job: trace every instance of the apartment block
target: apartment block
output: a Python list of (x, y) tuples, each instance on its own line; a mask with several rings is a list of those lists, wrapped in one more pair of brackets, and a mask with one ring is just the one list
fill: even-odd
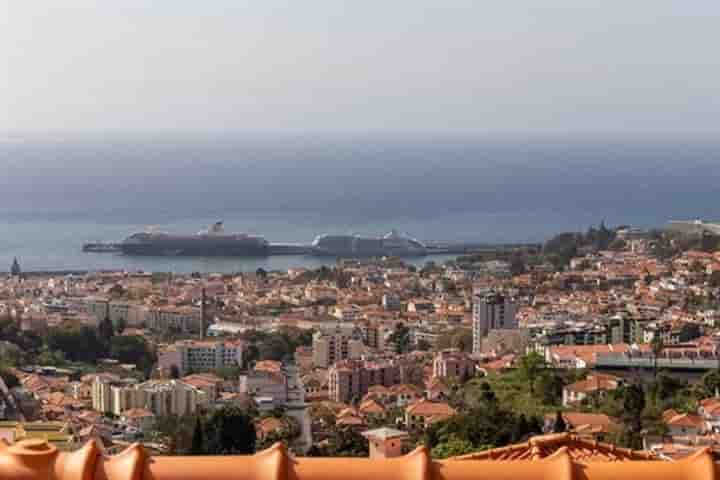
[(196, 332), (200, 330), (201, 326), (201, 312), (199, 308), (187, 306), (167, 306), (149, 310), (147, 321), (147, 327), (153, 330), (163, 332), (175, 329), (182, 332)]
[(348, 359), (355, 359), (361, 356), (363, 349), (362, 331), (351, 324), (338, 324), (331, 328), (326, 328), (315, 333), (313, 339), (313, 363), (315, 367), (327, 368), (336, 362)]
[(480, 353), (482, 339), (489, 331), (497, 329), (514, 329), (518, 328), (518, 322), (516, 317), (517, 309), (517, 304), (515, 300), (509, 296), (494, 292), (475, 293), (473, 305), (473, 353)]
[(328, 371), (328, 378), (329, 396), (331, 400), (346, 403), (351, 401), (355, 398), (360, 399), (367, 393), (370, 387), (380, 385), (387, 387), (402, 384), (418, 384), (422, 381), (423, 375), (421, 363), (403, 359), (392, 359), (375, 361), (349, 360), (337, 363)]
[(188, 372), (205, 372), (220, 368), (242, 366), (243, 360), (243, 345), (241, 341), (196, 341), (189, 340), (177, 342), (166, 349), (159, 357), (158, 363), (160, 368), (169, 370), (173, 365), (178, 368), (180, 375), (184, 375)]
[(93, 385), (92, 392), (93, 408), (101, 412), (110, 412), (119, 416), (132, 409), (143, 408), (158, 416), (177, 415), (181, 416), (194, 414), (201, 407), (208, 403), (206, 392), (178, 380), (153, 380), (138, 384), (112, 381), (102, 377), (97, 377)]
[(459, 379), (468, 378), (474, 376), (476, 367), (476, 361), (472, 359), (469, 354), (455, 350), (444, 350), (436, 354), (433, 360), (433, 376), (440, 378), (455, 378)]

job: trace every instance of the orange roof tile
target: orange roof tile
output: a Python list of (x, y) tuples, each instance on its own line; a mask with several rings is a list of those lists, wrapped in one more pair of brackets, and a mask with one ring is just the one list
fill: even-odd
[(616, 447), (615, 445), (601, 442), (587, 440), (569, 433), (559, 433), (532, 437), (528, 442), (493, 449), (452, 458), (452, 460), (497, 460), (501, 461), (516, 460), (539, 460), (549, 457), (564, 448), (572, 459), (579, 462), (602, 461), (653, 460), (657, 459), (656, 455), (648, 451), (638, 451)]
[(445, 402), (434, 402), (427, 400), (421, 400), (407, 407), (406, 412), (411, 415), (414, 415), (428, 417), (443, 416), (447, 417), (455, 415), (456, 411), (451, 406)]

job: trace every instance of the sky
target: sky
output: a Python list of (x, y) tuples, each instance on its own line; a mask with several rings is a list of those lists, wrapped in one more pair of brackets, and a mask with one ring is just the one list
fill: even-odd
[(720, 41), (720, 2), (709, 0), (687, 2), (660, 0), (515, 0), (502, 2), (481, 0), (360, 0), (261, 0), (45, 1), (31, 0), (1, 0), (0, 11), (0, 132), (92, 131), (160, 131), (419, 132), (504, 134), (620, 132), (624, 134), (716, 134), (720, 124), (720, 65), (715, 54)]

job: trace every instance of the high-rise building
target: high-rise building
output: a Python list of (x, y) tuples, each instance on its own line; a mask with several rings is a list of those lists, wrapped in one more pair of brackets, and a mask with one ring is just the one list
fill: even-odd
[(517, 304), (514, 298), (495, 292), (484, 292), (475, 294), (473, 306), (473, 353), (480, 353), (482, 339), (489, 331), (503, 329), (503, 330), (516, 329), (518, 326), (516, 315), (517, 311)]

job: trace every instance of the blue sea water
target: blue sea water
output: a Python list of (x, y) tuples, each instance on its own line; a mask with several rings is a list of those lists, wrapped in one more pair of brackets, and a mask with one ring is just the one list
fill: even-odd
[(505, 139), (431, 137), (239, 135), (97, 135), (87, 136), (8, 136), (0, 141), (0, 270), (6, 269), (17, 256), (25, 270), (120, 269), (155, 271), (249, 271), (257, 268), (282, 269), (292, 266), (318, 266), (328, 260), (297, 256), (262, 259), (137, 258), (80, 252), (81, 243), (91, 240), (117, 240), (151, 226), (173, 232), (195, 232), (222, 218), (228, 230), (252, 232), (278, 242), (309, 242), (319, 233), (350, 233), (381, 234), (395, 227), (423, 240), (466, 240), (490, 242), (541, 241), (559, 231), (584, 230), (604, 219), (609, 225), (630, 224), (651, 228), (677, 218), (717, 218), (720, 171), (720, 141), (704, 139), (600, 139), (525, 138)]

